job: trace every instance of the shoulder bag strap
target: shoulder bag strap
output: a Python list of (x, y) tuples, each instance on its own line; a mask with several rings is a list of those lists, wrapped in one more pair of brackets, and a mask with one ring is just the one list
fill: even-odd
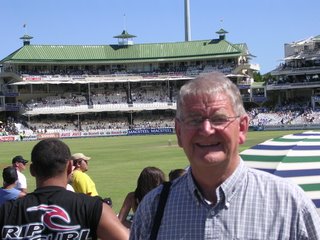
[(159, 229), (163, 215), (164, 210), (166, 203), (170, 190), (171, 182), (164, 182), (163, 184), (163, 188), (161, 192), (158, 205), (151, 232), (150, 239), (151, 240), (156, 240)]

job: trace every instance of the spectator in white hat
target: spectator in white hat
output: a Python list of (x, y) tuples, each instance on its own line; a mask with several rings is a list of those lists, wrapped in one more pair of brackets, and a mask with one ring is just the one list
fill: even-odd
[(93, 181), (88, 174), (84, 173), (89, 170), (88, 169), (88, 161), (92, 158), (86, 156), (82, 153), (76, 153), (72, 155), (73, 164), (74, 166), (74, 170), (72, 174), (72, 186), (77, 193), (82, 193), (86, 194), (90, 196), (97, 196), (99, 195), (96, 189), (95, 183)]

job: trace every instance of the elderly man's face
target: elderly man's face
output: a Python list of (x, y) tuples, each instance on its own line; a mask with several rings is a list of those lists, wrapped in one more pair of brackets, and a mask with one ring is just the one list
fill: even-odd
[(182, 118), (176, 121), (176, 130), (179, 146), (183, 148), (190, 162), (192, 168), (204, 168), (222, 166), (226, 168), (234, 168), (238, 163), (238, 145), (244, 143), (248, 125), (248, 118), (237, 116), (233, 109), (230, 99), (221, 93), (214, 96), (208, 95), (204, 95), (193, 97), (192, 96), (186, 97), (182, 112)]

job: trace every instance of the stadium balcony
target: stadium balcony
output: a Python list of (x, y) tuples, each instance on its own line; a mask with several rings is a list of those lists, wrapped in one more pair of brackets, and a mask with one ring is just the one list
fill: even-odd
[(168, 102), (154, 102), (152, 103), (133, 103), (131, 108), (130, 106), (130, 110), (136, 111), (149, 110), (165, 110), (170, 109), (175, 110), (176, 108), (176, 103), (168, 104)]
[(24, 115), (32, 115), (51, 114), (70, 114), (80, 112), (84, 112), (88, 111), (88, 105), (79, 105), (77, 106), (45, 106), (41, 107), (25, 108), (25, 110), (21, 111), (21, 114)]
[(106, 104), (96, 104), (90, 105), (84, 104), (73, 106), (64, 105), (56, 106), (35, 106), (31, 108), (26, 108), (20, 113), (23, 115), (30, 116), (34, 115), (49, 114), (73, 114), (78, 113), (101, 112), (106, 112), (110, 111), (114, 112), (121, 111), (132, 111), (155, 110), (166, 110), (170, 109), (175, 110), (176, 108), (176, 103), (160, 102), (155, 102), (151, 103), (136, 103), (130, 104), (126, 103)]

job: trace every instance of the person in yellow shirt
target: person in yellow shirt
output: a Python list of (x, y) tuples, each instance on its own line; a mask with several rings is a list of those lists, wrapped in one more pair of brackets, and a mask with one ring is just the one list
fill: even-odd
[(74, 168), (72, 175), (72, 188), (73, 186), (75, 192), (79, 193), (83, 193), (90, 196), (97, 196), (99, 195), (96, 189), (95, 183), (93, 181), (88, 174), (84, 173), (89, 170), (88, 169), (88, 161), (92, 158), (86, 156), (82, 153), (76, 153), (72, 155), (72, 157)]

